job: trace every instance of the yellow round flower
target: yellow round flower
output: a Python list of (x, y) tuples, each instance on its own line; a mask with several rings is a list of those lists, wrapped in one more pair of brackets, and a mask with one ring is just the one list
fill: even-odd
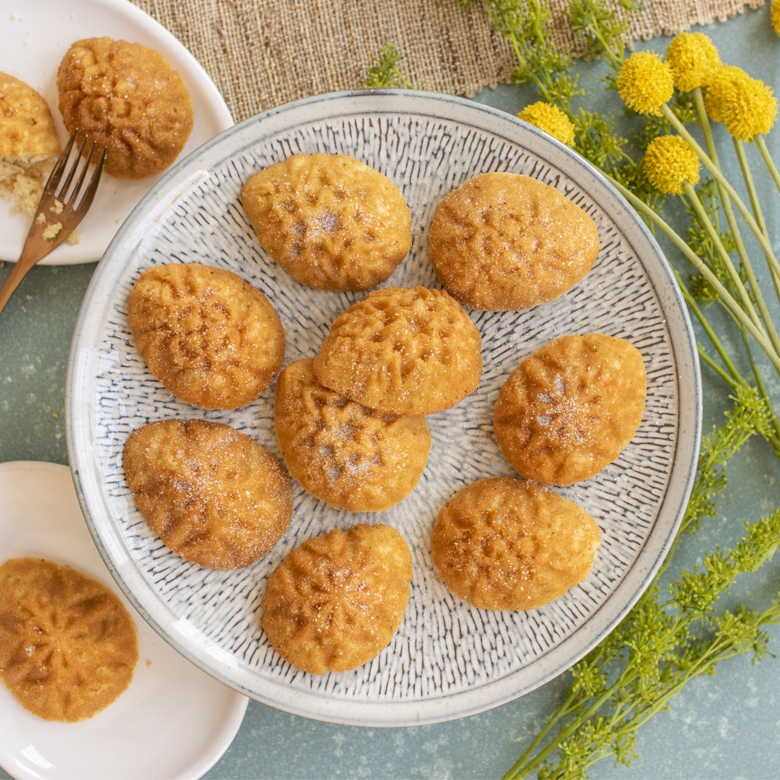
[(688, 92), (697, 87), (706, 86), (721, 64), (717, 49), (709, 37), (701, 33), (681, 33), (675, 37), (669, 45), (666, 52), (666, 60), (673, 73), (674, 85), (682, 91)]
[(752, 141), (755, 135), (768, 133), (774, 123), (777, 113), (777, 100), (773, 97), (772, 90), (761, 81), (750, 77), (740, 68), (733, 66), (724, 66), (717, 71), (704, 93), (705, 107), (709, 116), (715, 121), (725, 124), (728, 131), (734, 138), (745, 141)]
[(575, 134), (574, 125), (563, 111), (551, 104), (541, 101), (525, 107), (518, 115), (519, 118), (535, 126), (568, 146), (574, 146)]
[(646, 150), (644, 161), (644, 169), (650, 183), (661, 192), (669, 194), (684, 194), (684, 183), (697, 184), (700, 178), (699, 170), (700, 164), (697, 154), (689, 144), (682, 138), (678, 136), (659, 136), (653, 140)]
[(771, 22), (774, 29), (777, 35), (780, 36), (780, 4), (779, 0), (773, 0), (771, 8)]
[(660, 115), (660, 107), (673, 96), (674, 82), (671, 69), (655, 52), (638, 52), (623, 62), (617, 77), (617, 86), (620, 96), (629, 108), (639, 113)]

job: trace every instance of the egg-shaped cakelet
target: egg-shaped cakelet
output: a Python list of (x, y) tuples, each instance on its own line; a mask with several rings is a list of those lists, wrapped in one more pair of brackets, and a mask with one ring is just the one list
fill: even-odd
[(286, 532), (292, 518), (293, 502), (290, 478), (277, 458), (253, 439), (225, 424), (195, 419), (186, 421), (170, 419), (146, 424), (134, 431), (126, 441), (123, 452), (123, 464), (127, 482), (140, 512), (170, 550), (185, 559), (209, 568), (223, 570), (245, 567), (267, 554)]
[(388, 177), (362, 162), (348, 156), (317, 153), (295, 155), (255, 173), (245, 184), (242, 191), (242, 205), (261, 245), (282, 268), (298, 281), (315, 289), (363, 291), (373, 288), (389, 278), (410, 250), (412, 241), (410, 212), (402, 193)]
[(445, 291), (418, 287), (411, 288), (389, 287), (370, 292), (334, 321), (315, 358), (314, 374), (323, 385), (371, 409), (388, 413), (428, 415), (450, 408), (473, 392), (478, 387), (483, 366), (480, 333), (464, 309)]
[(270, 576), (261, 603), (261, 623), (270, 643), (280, 656), (298, 669), (315, 674), (347, 671), (367, 663), (388, 645), (400, 626), (409, 600), (412, 575), (412, 557), (407, 543), (398, 531), (384, 524), (371, 525), (359, 524), (345, 531), (335, 529), (305, 542), (287, 555)]
[(562, 336), (548, 343), (523, 360), (501, 387), (494, 414), (494, 436), (501, 452), (513, 468), (524, 477), (549, 485), (565, 486), (590, 478), (616, 459), (633, 437), (643, 417), (647, 385), (646, 373), (641, 353), (627, 340), (591, 332), (583, 336), (573, 335)]
[(385, 511), (403, 500), (413, 491), (424, 471), (431, 445), (431, 438), (425, 417), (420, 415), (397, 415), (375, 412), (323, 386), (314, 376), (311, 358), (290, 363), (280, 374), (276, 384), (274, 412), (275, 429), (285, 463), (291, 475), (311, 494), (335, 509), (345, 509), (352, 512)]
[(171, 165), (184, 148), (193, 127), (194, 119), (193, 104), (188, 90), (180, 75), (160, 53), (141, 44), (103, 37), (75, 41), (65, 54), (58, 69), (57, 80), (60, 112), (68, 132), (76, 131), (78, 144), (85, 137), (107, 151), (105, 170), (114, 177), (132, 180), (143, 179), (160, 173)]
[(554, 188), (531, 177), (510, 173), (485, 173), (468, 180), (446, 197), (439, 205), (434, 215), (429, 236), (431, 262), (443, 286), (456, 299), (474, 309), (494, 311), (514, 311), (527, 309), (550, 301), (568, 291), (588, 273), (598, 257), (599, 243), (597, 226), (585, 211)]
[(132, 618), (119, 597), (105, 585), (68, 566), (37, 558), (10, 559), (0, 566), (0, 678), (23, 707), (44, 720), (73, 723), (89, 719), (113, 703), (130, 686), (139, 657), (137, 632)]
[(272, 304), (264, 294), (232, 272), (206, 265), (173, 263), (149, 268), (142, 272), (130, 292), (128, 304), (128, 320), (136, 344), (150, 371), (177, 398), (200, 408), (228, 410), (241, 408), (253, 402), (273, 381), (284, 363), (285, 339), (283, 326)]
[(490, 477), (473, 482), (450, 499), (440, 511), (432, 532), (431, 547), (433, 562), (448, 588), (456, 595), (477, 607), (492, 610), (527, 610), (537, 608), (565, 594), (568, 589), (580, 583), (590, 572), (602, 536), (597, 524), (585, 510), (551, 490), (538, 484), (509, 477)]

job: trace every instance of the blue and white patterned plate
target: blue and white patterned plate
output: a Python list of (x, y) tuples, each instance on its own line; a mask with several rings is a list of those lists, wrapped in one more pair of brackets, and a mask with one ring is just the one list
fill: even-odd
[[(345, 724), (392, 726), (437, 722), (476, 713), (524, 694), (568, 668), (616, 625), (643, 591), (665, 555), (683, 512), (695, 471), (700, 433), (701, 392), (694, 338), (682, 301), (660, 250), (638, 217), (594, 169), (565, 147), (510, 115), (463, 99), (413, 91), (363, 91), (320, 96), (276, 109), (229, 129), (175, 167), (137, 207), (110, 245), (91, 282), (77, 323), (70, 358), (67, 402), (69, 455), (77, 489), (94, 540), (121, 588), (160, 635), (205, 671), (255, 699), (295, 714)], [(482, 334), (485, 368), (479, 390), (454, 408), (428, 418), (433, 444), (427, 468), (415, 492), (390, 512), (353, 515), (332, 510), (294, 484), (294, 517), (288, 533), (266, 557), (241, 571), (213, 571), (185, 561), (168, 551), (138, 512), (121, 467), (122, 448), (129, 433), (146, 422), (172, 417), (201, 417), (231, 424), (279, 455), (273, 427), (273, 386), (248, 408), (233, 412), (205, 412), (175, 400), (147, 370), (131, 339), (126, 313), (128, 292), (143, 268), (169, 262), (201, 262), (232, 270), (263, 291), (275, 305), (287, 332), (286, 363), (315, 354), (332, 321), (361, 295), (310, 290), (287, 275), (260, 248), (240, 205), (240, 188), (253, 172), (300, 151), (350, 154), (384, 173), (401, 188), (413, 215), (413, 248), (387, 284), (440, 286), (428, 259), (427, 233), (434, 210), (443, 197), (468, 178), (489, 170), (528, 174), (554, 186), (587, 211), (598, 225), (602, 248), (597, 263), (585, 279), (559, 299), (524, 313), (471, 313)], [(635, 437), (618, 460), (591, 479), (559, 492), (583, 506), (601, 526), (603, 541), (588, 579), (555, 602), (528, 612), (492, 612), (473, 608), (450, 594), (432, 567), (428, 538), (440, 506), (459, 489), (482, 476), (513, 474), (491, 437), (493, 409), (500, 386), (522, 358), (556, 336), (596, 331), (628, 339), (642, 352), (650, 381), (645, 416)], [(393, 642), (369, 663), (354, 671), (320, 677), (296, 671), (272, 650), (259, 624), (259, 604), (268, 575), (293, 547), (332, 528), (379, 521), (398, 527), (413, 549), (414, 575), (410, 605)]]

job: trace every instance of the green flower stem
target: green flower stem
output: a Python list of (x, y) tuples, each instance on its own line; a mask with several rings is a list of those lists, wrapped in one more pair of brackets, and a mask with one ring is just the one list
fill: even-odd
[[(525, 765), (520, 761), (505, 775), (504, 780), (517, 780), (525, 777), (571, 736), (612, 697), (616, 707), (610, 720), (610, 731), (615, 735), (629, 736), (658, 712), (665, 709), (671, 699), (689, 682), (695, 677), (713, 672), (716, 665), (747, 650), (752, 644), (755, 654), (759, 652), (757, 644), (761, 627), (780, 621), (780, 605), (776, 602), (756, 618), (749, 636), (737, 636), (720, 630), (707, 645), (705, 650), (690, 665), (680, 666), (681, 653), (668, 654), (664, 649), (672, 646), (672, 640), (677, 640), (677, 647), (684, 650), (696, 642), (688, 627), (695, 623), (711, 624), (710, 613), (715, 601), (709, 607), (692, 609), (674, 596), (665, 604), (661, 605), (661, 609), (676, 608), (677, 614), (663, 632), (653, 637), (653, 651), (662, 674), (669, 669), (672, 679), (666, 680), (663, 695), (652, 698), (640, 698), (640, 702), (623, 707), (621, 703), (620, 692), (632, 684), (642, 688), (644, 678), (640, 664), (645, 650), (640, 640), (628, 638), (626, 644), (635, 656), (628, 661), (620, 678), (601, 694), (592, 706), (561, 731), (549, 745)], [(740, 565), (733, 551), (729, 552), (732, 565), (721, 573), (717, 584), (718, 598), (729, 592), (738, 575), (753, 571), (771, 558), (780, 542), (775, 542), (760, 551), (759, 558), (751, 565)], [(600, 750), (591, 755), (588, 766), (609, 754), (609, 747), (602, 745)], [(638, 615), (635, 607), (630, 614)], [(688, 636), (683, 642), (679, 636)]]
[[(692, 666), (679, 673), (681, 677), (665, 690), (664, 694), (645, 706), (633, 705), (613, 715), (612, 721), (628, 721), (628, 727), (632, 733), (659, 711), (665, 708), (670, 700), (693, 678), (711, 670), (714, 665), (743, 652), (745, 648), (738, 647), (733, 638), (721, 635), (712, 641), (705, 651)], [(641, 677), (640, 671), (628, 663), (620, 678), (602, 693), (586, 712), (581, 714), (558, 734), (550, 744), (530, 761), (523, 762), (530, 750), (506, 773), (502, 780), (520, 780), (530, 773), (586, 722), (615, 694), (622, 688)], [(672, 638), (676, 638), (685, 627), (702, 618), (688, 612), (684, 613), (678, 603), (679, 612), (674, 621), (654, 642), (657, 648), (666, 647)], [(780, 621), (780, 608), (775, 604), (759, 616), (759, 626)], [(737, 575), (745, 572), (740, 569), (735, 569), (728, 581), (723, 583), (721, 589), (724, 594), (728, 592)], [(762, 557), (771, 558), (774, 547)], [(556, 722), (560, 717), (557, 712), (553, 717)], [(636, 653), (638, 648), (629, 643)], [(600, 759), (594, 758), (591, 764)]]
[[(765, 302), (744, 245), (730, 200), (722, 185), (718, 182), (722, 205), (750, 288), (770, 339), (776, 351), (780, 352), (780, 340)], [(735, 146), (753, 210), (762, 233), (766, 236), (766, 230), (763, 221), (751, 174), (744, 153), (743, 143), (734, 138)], [(700, 87), (696, 87), (692, 93), (709, 154), (714, 164), (720, 168), (717, 153)], [(736, 272), (729, 260), (726, 265), (733, 277)]]
[(735, 316), (748, 331), (765, 352), (775, 367), (780, 371), (780, 356), (774, 350), (771, 344), (753, 324), (751, 320), (709, 268), (700, 259), (680, 236), (657, 214), (642, 201), (621, 184), (611, 177), (608, 177), (612, 183), (633, 206), (638, 211), (643, 214), (662, 230), (686, 257), (709, 282), (721, 296), (724, 302)]
[(780, 174), (775, 165), (764, 140), (763, 135), (759, 134), (754, 137), (754, 139), (762, 156), (779, 191), (780, 191)]
[(743, 202), (732, 186), (721, 172), (719, 167), (713, 163), (709, 156), (688, 131), (683, 124), (665, 103), (660, 109), (663, 115), (696, 152), (704, 165), (710, 171), (717, 182), (723, 186), (739, 212), (754, 233), (760, 245), (767, 255), (770, 266), (774, 273), (780, 274), (780, 266), (767, 237), (761, 230)]
[[(685, 302), (700, 324), (716, 350), (727, 370), (718, 365), (703, 348), (701, 344), (697, 344), (697, 348), (700, 358), (716, 372), (735, 393), (738, 385), (747, 386), (747, 383), (729, 357), (726, 351), (695, 299), (684, 284), (678, 273), (674, 271), (676, 279), (683, 295)], [(751, 365), (759, 394), (766, 404), (772, 426), (775, 430), (776, 434), (766, 438), (780, 459), (780, 423), (774, 409), (759, 369), (752, 354), (744, 329), (740, 327), (740, 331), (749, 361)]]
[[(745, 183), (748, 190), (749, 197), (756, 221), (764, 236), (768, 238), (768, 234), (764, 218), (745, 151), (744, 143), (741, 140), (734, 138), (733, 142)], [(772, 273), (771, 277), (775, 288), (775, 292), (779, 302), (780, 300), (780, 274)], [(769, 257), (767, 259), (771, 272), (773, 269)]]
[(752, 176), (746, 156), (743, 142), (739, 139), (732, 137), (733, 144), (736, 152), (747, 190), (752, 210), (757, 223), (762, 232), (766, 235), (766, 227)]
[(600, 29), (594, 25), (589, 25), (587, 28), (601, 44), (605, 53), (608, 55), (608, 63), (615, 71), (619, 70), (623, 63), (623, 57), (616, 54), (611, 48), (601, 33)]
[(714, 347), (734, 382), (743, 382), (741, 374), (734, 364), (711, 325), (704, 315), (696, 300), (691, 294), (676, 271), (674, 271), (675, 276), (685, 301), (689, 308), (701, 325)]
[(517, 35), (508, 35), (517, 59), (524, 67), (529, 78), (532, 82), (543, 99), (548, 102), (552, 102), (549, 91), (546, 84), (528, 67), (528, 51), (523, 41)]
[(602, 693), (590, 707), (567, 726), (541, 751), (530, 761), (524, 764), (519, 761), (503, 776), (502, 780), (520, 780), (524, 778), (557, 749), (559, 745), (575, 732), (585, 722), (598, 711), (621, 686), (625, 684), (624, 677), (630, 672), (630, 667), (626, 667), (618, 680)]
[[(690, 183), (684, 182), (685, 192), (699, 220), (709, 235), (728, 270), (735, 287), (743, 303), (744, 309), (757, 329), (759, 329), (766, 338), (770, 338), (754, 308), (751, 300), (739, 274), (734, 266), (730, 256), (724, 246), (718, 233), (715, 229), (693, 187)], [(780, 355), (780, 339), (777, 344), (772, 340), (773, 347)]]
[[(637, 709), (631, 724), (633, 730), (644, 724), (656, 713), (666, 708), (670, 700), (689, 682), (695, 677), (705, 674), (711, 674), (717, 664), (743, 653), (745, 648), (737, 644), (732, 637), (720, 636), (710, 646), (705, 654), (689, 669), (683, 672), (679, 680), (660, 697), (642, 710)], [(757, 622), (757, 627), (780, 622), (780, 608), (775, 603), (760, 615)]]
[(565, 717), (574, 701), (577, 697), (577, 693), (571, 689), (566, 699), (549, 718), (545, 726), (537, 735), (537, 736), (504, 777), (507, 779), (514, 777), (516, 773), (522, 768), (525, 762), (529, 760), (533, 752), (557, 723), (561, 718)]
[[(756, 221), (763, 234), (768, 238), (768, 234), (762, 212), (745, 152), (743, 142), (737, 139), (733, 139), (736, 152), (747, 188)], [(780, 274), (774, 272), (769, 257), (766, 258), (772, 272), (771, 276), (777, 298), (780, 302)], [(756, 136), (757, 139), (762, 139), (762, 136)]]
[(714, 372), (718, 374), (729, 387), (735, 392), (736, 392), (738, 384), (705, 350), (701, 343), (697, 343), (697, 350), (701, 361), (707, 364)]

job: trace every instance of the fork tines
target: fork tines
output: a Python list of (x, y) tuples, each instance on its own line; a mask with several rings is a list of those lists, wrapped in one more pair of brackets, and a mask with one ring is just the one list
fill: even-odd
[(85, 135), (78, 151), (75, 164), (71, 168), (58, 194), (54, 194), (67, 163), (78, 132), (73, 130), (67, 144), (50, 175), (44, 188), (44, 196), (49, 195), (66, 204), (75, 212), (85, 212), (89, 207), (94, 197), (101, 176), (107, 149), (103, 148), (90, 182), (79, 204), (75, 205), (76, 200), (82, 187), (96, 148), (96, 143), (93, 141), (76, 184), (67, 200), (66, 197), (78, 168), (79, 161), (82, 159), (87, 140)]

